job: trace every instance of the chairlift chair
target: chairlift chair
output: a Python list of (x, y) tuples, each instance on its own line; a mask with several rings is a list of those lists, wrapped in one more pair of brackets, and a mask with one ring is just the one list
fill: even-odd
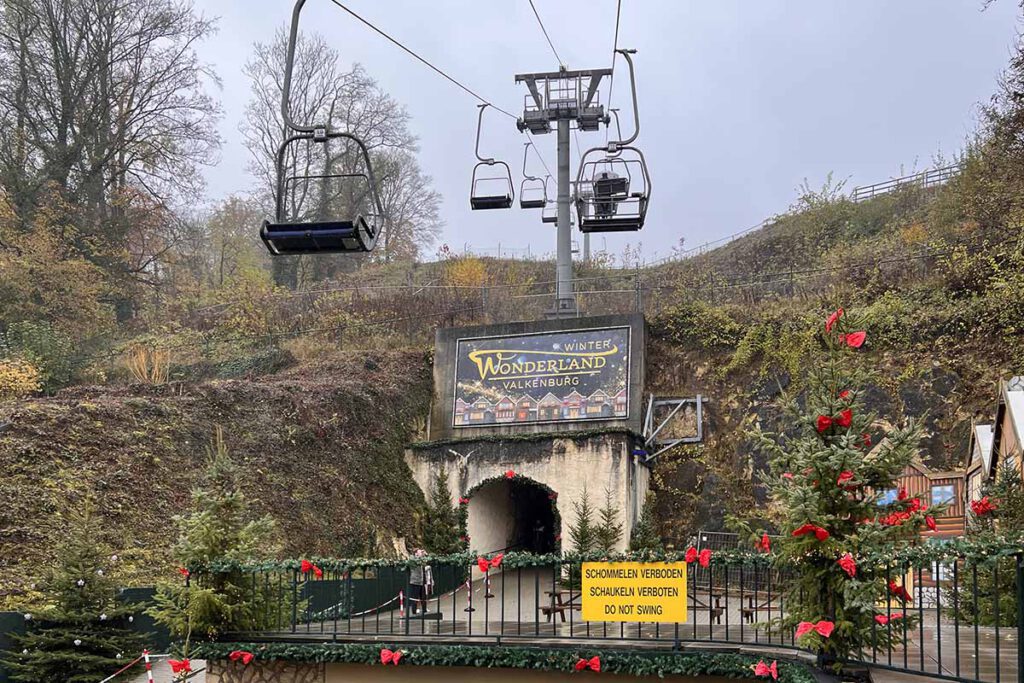
[[(479, 153), (479, 142), (483, 113), (488, 104), (481, 104), (479, 110), (478, 124), (475, 153), (478, 163), (474, 166), (472, 174), (470, 202), (472, 210), (507, 209), (511, 207), (514, 199), (514, 188), (510, 168), (506, 162), (489, 158), (482, 158)], [(483, 166), (490, 167), (500, 166), (505, 168), (504, 174), (481, 177), (477, 177), (480, 170)]]
[[(574, 198), (580, 230), (584, 233), (635, 231), (640, 230), (644, 224), (651, 191), (651, 181), (646, 161), (641, 150), (632, 145), (639, 133), (639, 121), (633, 62), (629, 50), (618, 50), (626, 59), (629, 69), (636, 129), (628, 139), (609, 142), (607, 146), (590, 149), (583, 155), (578, 172), (576, 190)], [(618, 125), (617, 111), (615, 117)]]
[(527, 155), (532, 142), (526, 142), (524, 146), (523, 171), (523, 179), (520, 189), (520, 197), (519, 204), (521, 209), (543, 209), (547, 203), (547, 179), (542, 179), (538, 177), (532, 176), (527, 173)]
[[(329, 253), (364, 253), (372, 251), (384, 226), (384, 213), (378, 186), (366, 145), (360, 138), (350, 132), (330, 130), (327, 126), (299, 125), (290, 116), (290, 93), (300, 13), (306, 0), (297, 0), (294, 6), (287, 49), (281, 106), (284, 123), (294, 132), (283, 141), (278, 150), (277, 161), (277, 185), (274, 220), (265, 220), (259, 234), (272, 255), (324, 254)], [(329, 140), (344, 139), (354, 143), (365, 170), (358, 173), (311, 173), (286, 176), (286, 161), (289, 149), (301, 143), (323, 145), (326, 159), (330, 159), (327, 150)], [(366, 187), (359, 201), (350, 202), (340, 215), (331, 215), (331, 206), (319, 206), (314, 217), (307, 219), (303, 214), (289, 216), (286, 193), (302, 181), (322, 184), (336, 181), (347, 186), (353, 183)]]

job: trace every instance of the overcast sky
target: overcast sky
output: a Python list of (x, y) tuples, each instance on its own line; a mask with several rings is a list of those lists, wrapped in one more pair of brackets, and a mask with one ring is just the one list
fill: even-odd
[[(647, 259), (667, 255), (681, 237), (689, 247), (739, 231), (787, 208), (804, 178), (819, 186), (830, 171), (853, 187), (929, 167), (937, 153), (953, 155), (976, 125), (978, 104), (988, 100), (1010, 55), (1017, 27), (1015, 1), (999, 0), (983, 13), (981, 0), (701, 0), (623, 0), (619, 45), (639, 50), (635, 56), (642, 128), (638, 143), (648, 157), (654, 188), (645, 229), (597, 238), (593, 246), (616, 252), (641, 241)], [(471, 212), (468, 203), (477, 102), (324, 0), (309, 0), (302, 16), (304, 30), (321, 32), (346, 61), (359, 62), (409, 111), (420, 142), (420, 162), (443, 196), (444, 242), (458, 249), (531, 248), (534, 254), (554, 251), (554, 227), (540, 222), (539, 212), (517, 210)], [(344, 0), (350, 7), (498, 105), (513, 112), (521, 110), (526, 87), (513, 83), (514, 73), (558, 69), (527, 0)], [(241, 70), (256, 41), (267, 41), (290, 16), (292, 0), (194, 0), (204, 15), (220, 17), (220, 33), (201, 47), (201, 56), (215, 67), (224, 83), (221, 162), (207, 172), (210, 199), (248, 191), (247, 156), (238, 128), (250, 90)], [(534, 0), (557, 50), (570, 69), (610, 66), (616, 0)], [(510, 118), (496, 114), (486, 119), (481, 152), (508, 160), (516, 176), (520, 175), (524, 139)], [(616, 76), (613, 106), (628, 107), (627, 78)], [(549, 166), (554, 170), (554, 134), (536, 138)], [(579, 135), (584, 147), (604, 141), (603, 132)]]

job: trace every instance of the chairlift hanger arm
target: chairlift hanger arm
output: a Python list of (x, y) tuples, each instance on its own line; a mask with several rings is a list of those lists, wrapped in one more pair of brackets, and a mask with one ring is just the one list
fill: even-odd
[[(489, 165), (493, 165), (495, 162), (495, 158), (485, 158), (480, 156), (479, 151), (480, 134), (482, 127), (482, 121), (484, 110), (490, 105), (487, 103), (479, 104), (478, 126), (476, 136), (475, 155), (479, 162)], [(525, 157), (524, 159), (524, 165), (525, 163)]]
[(637, 139), (640, 130), (640, 126), (634, 67), (631, 55), (635, 53), (636, 49), (618, 49), (617, 53), (622, 54), (626, 61), (629, 71), (634, 115), (635, 129), (633, 135), (625, 140), (621, 139), (621, 129), (619, 132), (620, 140), (616, 142), (616, 146), (626, 146), (630, 145)]
[(522, 174), (525, 180), (542, 180), (538, 177), (527, 174), (527, 161), (528, 153), (530, 146), (534, 143), (530, 142), (524, 143), (524, 148), (523, 169)]

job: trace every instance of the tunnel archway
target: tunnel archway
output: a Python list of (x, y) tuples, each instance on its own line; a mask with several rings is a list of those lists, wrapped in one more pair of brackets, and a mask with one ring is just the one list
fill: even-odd
[(557, 493), (545, 485), (520, 475), (497, 477), (483, 481), (468, 492), (467, 529), (471, 546), (481, 553), (516, 551), (544, 554), (558, 552), (560, 548), (561, 518), (557, 508)]

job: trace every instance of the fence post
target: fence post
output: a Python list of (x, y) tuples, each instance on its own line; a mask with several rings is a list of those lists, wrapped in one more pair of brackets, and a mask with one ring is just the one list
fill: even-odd
[(1018, 553), (1016, 556), (1016, 586), (1017, 608), (1017, 674), (1019, 679), (1024, 672), (1024, 642), (1022, 642), (1021, 635), (1024, 634), (1024, 553)]

